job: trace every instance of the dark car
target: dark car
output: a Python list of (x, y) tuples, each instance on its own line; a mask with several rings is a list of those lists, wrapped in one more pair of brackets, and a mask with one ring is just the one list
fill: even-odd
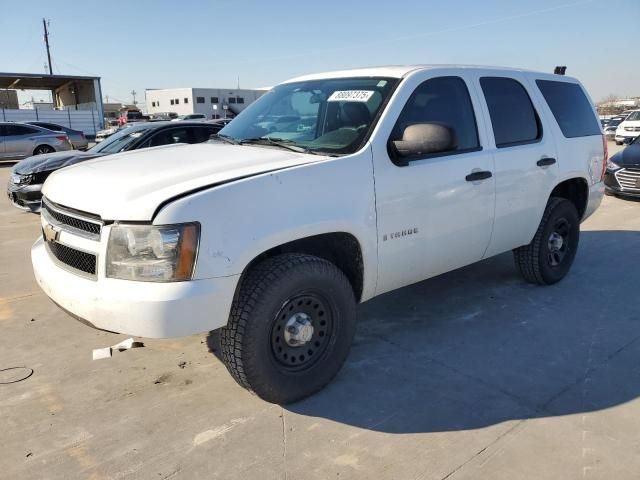
[(9, 180), (7, 193), (10, 200), (16, 207), (27, 210), (36, 211), (40, 210), (41, 196), (41, 189), (44, 182), (51, 173), (61, 168), (98, 157), (138, 149), (179, 143), (192, 144), (204, 142), (220, 130), (219, 126), (198, 122), (167, 122), (141, 123), (131, 125), (119, 131), (85, 152), (79, 151), (58, 152), (31, 157), (21, 161), (13, 167)]
[(88, 141), (83, 132), (61, 125), (49, 122), (35, 121), (26, 121), (25, 124), (33, 125), (50, 130), (66, 133), (74, 149), (79, 150), (86, 150), (88, 147)]
[(636, 137), (631, 144), (611, 157), (608, 162), (605, 177), (605, 190), (608, 195), (624, 196), (640, 198), (640, 137)]
[(607, 138), (608, 139), (613, 140), (615, 137), (615, 133), (618, 126), (627, 117), (621, 116), (613, 117), (607, 121), (606, 125), (603, 126), (603, 130)]

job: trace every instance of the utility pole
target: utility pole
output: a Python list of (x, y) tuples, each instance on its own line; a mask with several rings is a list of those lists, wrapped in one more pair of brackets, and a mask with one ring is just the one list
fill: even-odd
[(137, 103), (135, 97), (137, 93), (135, 90), (133, 90), (130, 92), (133, 98), (133, 105), (135, 106)]
[(47, 24), (48, 23), (45, 18), (43, 18), (44, 38), (45, 43), (47, 52), (48, 64), (49, 74), (52, 75), (52, 65), (50, 52), (49, 39)]

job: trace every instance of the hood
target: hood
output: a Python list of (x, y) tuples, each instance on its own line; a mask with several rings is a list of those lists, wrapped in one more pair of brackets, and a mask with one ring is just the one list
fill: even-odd
[(111, 155), (68, 167), (49, 176), (43, 187), (43, 194), (53, 202), (85, 212), (100, 215), (103, 220), (131, 220), (140, 221), (151, 220), (158, 206), (164, 201), (188, 192), (242, 178), (267, 172), (324, 160), (329, 157), (298, 153), (270, 147), (242, 146), (219, 143), (206, 143), (191, 145), (176, 145), (151, 148)]
[(636, 143), (628, 146), (621, 151), (617, 153), (610, 157), (611, 161), (623, 167), (640, 167), (640, 143)]
[(73, 151), (68, 151), (56, 152), (49, 154), (45, 154), (33, 156), (18, 162), (14, 168), (14, 171), (19, 174), (30, 174), (55, 170), (102, 155), (97, 153), (93, 155), (91, 152)]

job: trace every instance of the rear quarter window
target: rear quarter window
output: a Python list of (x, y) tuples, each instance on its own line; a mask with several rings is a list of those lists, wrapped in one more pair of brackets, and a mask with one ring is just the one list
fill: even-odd
[(596, 135), (601, 135), (601, 130), (590, 103), (581, 87), (577, 84), (564, 82), (545, 80), (536, 80), (536, 83), (553, 114), (565, 138), (572, 138)]

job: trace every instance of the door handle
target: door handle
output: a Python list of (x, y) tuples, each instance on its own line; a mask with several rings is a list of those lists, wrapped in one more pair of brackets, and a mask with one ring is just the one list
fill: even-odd
[(541, 159), (537, 161), (537, 165), (541, 167), (545, 166), (549, 166), (554, 164), (556, 163), (556, 159), (555, 158), (545, 157), (546, 158), (541, 158)]
[(484, 180), (489, 178), (492, 177), (492, 172), (488, 171), (477, 171), (469, 174), (465, 177), (465, 180), (471, 182)]

